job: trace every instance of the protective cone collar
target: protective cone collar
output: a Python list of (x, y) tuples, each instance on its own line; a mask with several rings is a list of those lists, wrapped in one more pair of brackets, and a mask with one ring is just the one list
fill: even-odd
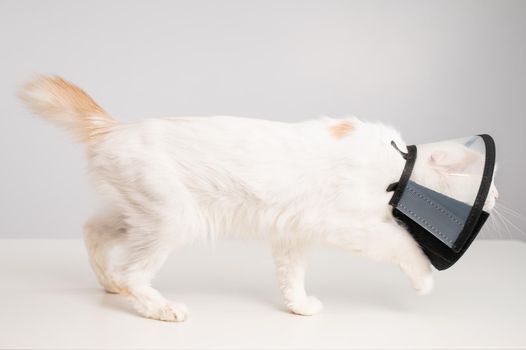
[(479, 135), (472, 137), (407, 147), (408, 153), (401, 152), (393, 141), (392, 145), (402, 154), (406, 161), (404, 169), (398, 182), (390, 185), (386, 191), (395, 191), (389, 203), (393, 208), (393, 216), (402, 223), (422, 248), (432, 264), (439, 270), (447, 269), (461, 257), (475, 238), (490, 214), (483, 210), (492, 184), (495, 162), (495, 143), (489, 135)]

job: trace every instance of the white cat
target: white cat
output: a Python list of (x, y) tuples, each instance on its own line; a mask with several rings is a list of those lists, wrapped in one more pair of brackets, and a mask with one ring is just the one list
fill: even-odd
[(43, 76), (28, 83), (19, 95), (33, 111), (71, 132), (85, 144), (91, 177), (98, 191), (105, 199), (107, 209), (87, 222), (84, 235), (92, 266), (106, 292), (125, 294), (139, 313), (146, 317), (167, 321), (183, 321), (189, 315), (185, 305), (166, 300), (150, 283), (170, 252), (188, 243), (229, 236), (265, 238), (271, 244), (280, 287), (285, 303), (292, 313), (311, 316), (322, 310), (322, 302), (307, 294), (304, 287), (306, 249), (314, 243), (328, 243), (376, 260), (393, 262), (402, 268), (419, 294), (429, 293), (433, 285), (430, 263), (415, 241), (393, 217), (388, 203), (392, 193), (385, 192), (388, 185), (399, 180), (405, 161), (390, 144), (393, 139), (402, 150), (406, 147), (398, 132), (382, 124), (363, 122), (355, 118), (340, 120), (324, 119), (294, 123), (286, 123), (221, 116), (204, 118), (191, 117), (152, 119), (134, 123), (118, 123), (79, 88), (60, 78)]

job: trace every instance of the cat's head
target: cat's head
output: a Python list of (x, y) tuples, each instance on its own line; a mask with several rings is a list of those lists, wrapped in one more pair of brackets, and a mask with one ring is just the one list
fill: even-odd
[[(443, 142), (445, 143), (431, 144), (418, 146), (417, 160), (413, 173), (414, 178), (419, 183), (427, 187), (450, 197), (469, 204), (473, 203), (481, 183), (481, 178), (485, 161), (485, 154), (476, 149), (472, 149), (460, 143), (452, 142)], [(483, 210), (489, 212), (494, 208), (498, 195), (498, 191), (492, 179), (490, 189)]]

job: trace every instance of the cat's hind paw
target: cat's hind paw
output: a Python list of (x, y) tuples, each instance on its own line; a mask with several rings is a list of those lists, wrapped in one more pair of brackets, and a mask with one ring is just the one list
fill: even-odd
[(186, 305), (182, 303), (168, 303), (165, 307), (160, 315), (162, 317), (158, 318), (163, 321), (180, 322), (185, 321), (188, 317), (189, 311)]
[(287, 304), (288, 309), (293, 313), (299, 315), (307, 316), (311, 316), (316, 314), (322, 311), (323, 305), (320, 300), (313, 296), (307, 296), (297, 300), (292, 301)]
[(170, 302), (159, 308), (154, 310), (149, 310), (149, 312), (143, 314), (145, 317), (157, 320), (171, 322), (181, 322), (185, 321), (188, 317), (189, 313), (188, 309), (185, 304), (179, 303), (172, 303)]

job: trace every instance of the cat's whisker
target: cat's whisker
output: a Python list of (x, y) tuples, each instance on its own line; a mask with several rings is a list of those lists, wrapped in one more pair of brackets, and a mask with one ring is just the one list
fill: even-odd
[(526, 216), (508, 207), (507, 207), (501, 203), (498, 203), (498, 208), (510, 215), (518, 219), (525, 220), (526, 222)]
[(526, 221), (525, 217), (519, 213), (513, 210), (502, 205), (500, 205), (498, 209), (502, 209), (503, 213), (499, 211), (499, 215), (502, 216), (505, 221), (522, 235), (526, 236), (526, 232), (504, 214), (511, 215), (513, 219), (515, 219), (519, 220)]
[[(495, 219), (502, 227), (506, 235), (507, 236), (511, 236), (511, 233), (509, 228), (505, 221), (502, 219), (501, 214), (499, 211), (494, 208), (493, 211), (495, 218)], [(505, 238), (501, 236), (500, 236), (499, 238)]]
[(508, 226), (504, 220), (502, 219), (502, 215), (498, 210), (494, 210), (496, 215), (496, 218), (499, 219), (508, 236), (508, 237), (512, 237), (512, 234)]
[(504, 208), (509, 211), (521, 216), (525, 216), (523, 214), (504, 203), (500, 200), (499, 199), (497, 203), (500, 207)]
[(508, 218), (503, 215), (504, 214), (499, 213), (499, 214), (503, 220), (508, 223), (520, 233), (526, 236), (526, 232), (524, 231), (514, 223)]
[(491, 222), (493, 226), (496, 233), (497, 233), (500, 239), (501, 236), (500, 227), (498, 226), (495, 216), (490, 216), (491, 218)]

